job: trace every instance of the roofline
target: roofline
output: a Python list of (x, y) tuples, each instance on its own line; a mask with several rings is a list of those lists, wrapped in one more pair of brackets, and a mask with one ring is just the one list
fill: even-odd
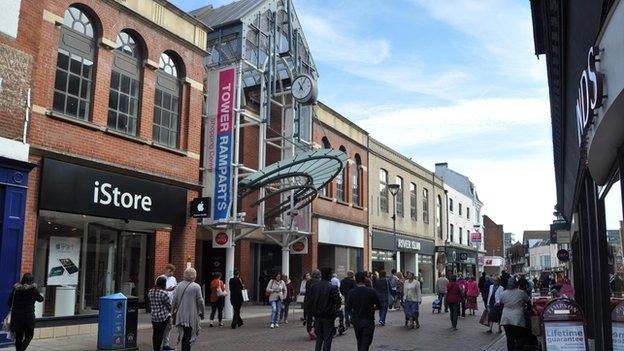
[(373, 151), (370, 147), (371, 142), (375, 143), (382, 148), (392, 152), (396, 154), (400, 158), (421, 170), (432, 175), (434, 179), (437, 179), (443, 185), (445, 184), (444, 181), (433, 172), (421, 165), (410, 159), (406, 156), (396, 150), (391, 148), (385, 144), (374, 138), (369, 136), (369, 152), (376, 155), (381, 157), (381, 155)]
[(330, 112), (336, 117), (337, 117), (343, 121), (354, 127), (364, 134), (368, 136), (369, 132), (364, 129), (334, 109), (330, 107), (324, 103), (320, 101), (316, 102), (320, 108), (324, 109)]
[[(213, 31), (214, 29), (200, 21), (196, 18), (167, 0), (152, 0), (175, 12), (194, 24), (202, 27), (207, 30), (207, 34)], [(206, 5), (209, 6), (211, 5)]]

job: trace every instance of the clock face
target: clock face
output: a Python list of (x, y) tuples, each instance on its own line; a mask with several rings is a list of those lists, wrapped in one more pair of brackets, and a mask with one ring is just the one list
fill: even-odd
[(311, 97), (313, 89), (313, 84), (312, 80), (309, 76), (305, 75), (300, 75), (294, 80), (291, 88), (293, 97), (301, 102), (305, 102)]

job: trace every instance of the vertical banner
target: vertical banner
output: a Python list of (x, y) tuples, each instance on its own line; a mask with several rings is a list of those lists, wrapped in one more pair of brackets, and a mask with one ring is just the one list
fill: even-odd
[(234, 105), (236, 94), (236, 67), (228, 67), (217, 71), (212, 71), (208, 73), (207, 79), (208, 99), (206, 103), (207, 117), (205, 135), (206, 154), (204, 159), (206, 172), (204, 196), (212, 196), (212, 220), (223, 220), (228, 218), (232, 199), (232, 178), (232, 163), (234, 147), (233, 133), (235, 116)]

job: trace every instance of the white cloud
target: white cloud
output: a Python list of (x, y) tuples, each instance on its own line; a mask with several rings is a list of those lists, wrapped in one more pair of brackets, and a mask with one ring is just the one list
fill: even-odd
[(531, 126), (543, 126), (548, 124), (549, 108), (548, 101), (544, 99), (530, 98), (502, 99), (480, 99), (463, 101), (452, 105), (440, 107), (416, 107), (376, 106), (362, 109), (362, 105), (356, 105), (352, 104), (346, 107), (346, 116), (352, 116), (358, 119), (357, 123), (369, 132), (372, 136), (381, 140), (387, 140), (390, 146), (397, 148), (451, 141), (487, 132), (506, 131)]

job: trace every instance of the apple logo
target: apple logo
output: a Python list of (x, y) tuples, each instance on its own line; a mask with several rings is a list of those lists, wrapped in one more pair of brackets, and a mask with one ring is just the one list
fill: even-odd
[(199, 202), (197, 206), (197, 210), (200, 212), (203, 212), (204, 210), (204, 204), (202, 200), (201, 202)]

